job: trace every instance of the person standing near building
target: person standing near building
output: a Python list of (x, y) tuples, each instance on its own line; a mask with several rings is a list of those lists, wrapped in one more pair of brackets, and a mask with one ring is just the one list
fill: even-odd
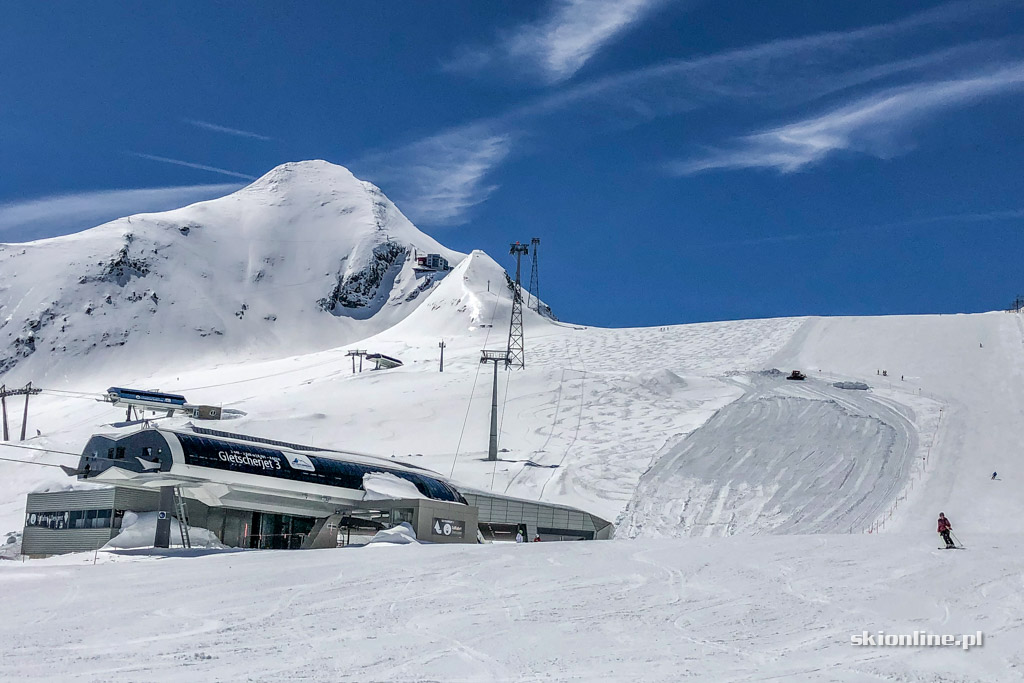
[(523, 543), (524, 541), (524, 537), (521, 531), (522, 530), (518, 531), (517, 530), (516, 539), (516, 543)]

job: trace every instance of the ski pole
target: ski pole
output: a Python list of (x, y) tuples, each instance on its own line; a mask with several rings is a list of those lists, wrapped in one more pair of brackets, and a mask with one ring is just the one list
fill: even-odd
[(950, 530), (950, 533), (952, 537), (955, 541), (960, 547), (964, 547), (963, 543), (960, 540), (952, 530)]

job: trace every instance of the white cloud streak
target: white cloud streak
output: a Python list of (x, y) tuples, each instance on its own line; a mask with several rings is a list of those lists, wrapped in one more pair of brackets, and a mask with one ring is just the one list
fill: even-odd
[(163, 211), (226, 195), (240, 188), (238, 183), (90, 191), (56, 195), (0, 204), (0, 232), (12, 232), (21, 240), (65, 234), (94, 226), (121, 217), (138, 213)]
[(228, 176), (250, 180), (256, 180), (255, 176), (250, 175), (206, 165), (171, 158), (136, 152), (128, 152), (133, 156), (144, 159), (175, 165), (212, 172)]
[(914, 14), (898, 21), (841, 32), (828, 32), (779, 40), (704, 56), (674, 60), (565, 87), (500, 114), (458, 125), (389, 153), (379, 153), (353, 163), (395, 197), (414, 220), (437, 224), (466, 222), (465, 211), (485, 201), (498, 187), (487, 180), (489, 173), (519, 150), (512, 146), (542, 122), (548, 136), (562, 142), (567, 137), (594, 134), (601, 126), (626, 127), (658, 118), (723, 103), (742, 101), (769, 108), (805, 103), (854, 88), (900, 78), (922, 80), (932, 73), (949, 71), (992, 60), (992, 54), (1004, 47), (997, 41), (970, 43), (916, 55), (898, 55), (909, 32), (951, 25), (962, 27), (975, 17), (1007, 5), (1004, 0), (988, 2), (954, 2)]
[(397, 183), (399, 187), (394, 198), (413, 221), (425, 224), (446, 224), (453, 225), (465, 222), (469, 210), (489, 197), (498, 188), (496, 184), (486, 182), (487, 173), (506, 158), (510, 151), (512, 136), (508, 134), (497, 134), (482, 126), (452, 130), (433, 136), (386, 154), (375, 155), (356, 163), (368, 169), (370, 175), (378, 184)]
[(606, 44), (616, 38), (634, 24), (647, 16), (658, 6), (664, 4), (664, 0), (556, 0), (552, 11), (544, 20), (520, 27), (502, 43), (501, 49), (509, 59), (536, 65), (549, 82), (559, 82), (571, 77)]
[(763, 245), (806, 241), (855, 235), (890, 232), (930, 226), (947, 226), (1007, 222), (1024, 221), (1024, 209), (1004, 210), (919, 217), (895, 222), (811, 233), (794, 233), (746, 239), (730, 240), (692, 245), (693, 249), (714, 249), (728, 247), (763, 246)]
[(1024, 61), (1001, 69), (952, 80), (920, 83), (881, 91), (867, 96), (818, 116), (739, 138), (730, 149), (716, 150), (700, 158), (669, 164), (669, 171), (679, 175), (688, 175), (714, 169), (773, 168), (783, 172), (793, 172), (820, 161), (832, 153), (846, 150), (884, 156), (888, 154), (897, 135), (907, 128), (943, 111), (968, 105), (981, 99), (1024, 88)]
[(184, 122), (195, 127), (215, 132), (241, 137), (254, 139), (262, 141), (271, 141), (273, 138), (253, 132), (224, 126), (201, 120), (191, 119), (183, 119)]
[(975, 3), (953, 2), (886, 24), (877, 24), (847, 31), (826, 32), (773, 41), (702, 56), (670, 60), (622, 73), (602, 77), (561, 90), (504, 114), (504, 119), (543, 116), (571, 107), (603, 105), (613, 107), (618, 114), (631, 109), (635, 118), (649, 118), (666, 115), (728, 99), (755, 99), (762, 103), (805, 101), (902, 73), (969, 60), (1003, 45), (998, 40), (969, 43), (910, 57), (886, 57), (886, 50), (899, 50), (899, 40), (911, 32), (943, 25), (967, 25), (971, 19), (1008, 4), (1005, 0)]

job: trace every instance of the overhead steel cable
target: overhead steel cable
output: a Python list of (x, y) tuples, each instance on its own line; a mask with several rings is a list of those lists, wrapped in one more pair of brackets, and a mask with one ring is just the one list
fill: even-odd
[[(478, 362), (473, 382), (463, 424), (460, 433), (454, 457), (450, 476), (454, 478), (454, 473), (457, 461), (464, 435), (468, 422), (474, 394), (480, 371), (481, 364)], [(486, 333), (484, 343), (484, 348), (487, 348), (487, 344), (493, 327), (494, 317), (501, 297), (497, 297), (492, 310), (491, 321)]]
[(4, 443), (0, 443), (0, 447), (14, 448), (42, 453), (51, 453), (78, 458), (82, 457), (82, 453), (76, 453), (52, 449), (46, 449), (27, 446), (16, 444)]
[(56, 467), (64, 467), (57, 464), (31, 461), (11, 459), (9, 458), (0, 457), (0, 461), (13, 462), (13, 463), (33, 465)]

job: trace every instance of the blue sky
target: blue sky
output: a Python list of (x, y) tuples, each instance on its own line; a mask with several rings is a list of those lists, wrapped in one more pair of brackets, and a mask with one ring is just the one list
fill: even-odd
[(508, 242), (541, 237), (541, 294), (561, 317), (585, 323), (621, 326), (784, 315), (970, 312), (1005, 307), (1024, 287), (1019, 266), (1024, 252), (1024, 2), (774, 2), (670, 0), (543, 0), (518, 3), (448, 0), (440, 2), (169, 3), (18, 3), (5, 6), (0, 40), (0, 240), (11, 242), (73, 232), (128, 213), (166, 209), (226, 193), (284, 161), (324, 158), (378, 184), (418, 226), (457, 250), (483, 249), (509, 266)]

